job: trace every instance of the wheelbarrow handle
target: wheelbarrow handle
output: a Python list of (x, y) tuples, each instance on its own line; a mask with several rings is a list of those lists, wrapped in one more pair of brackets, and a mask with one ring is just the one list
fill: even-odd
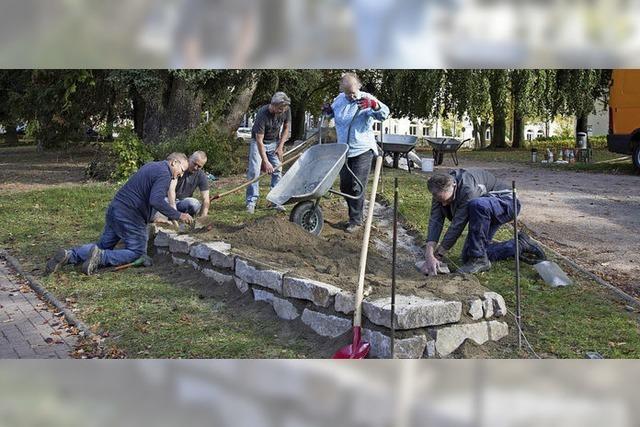
[[(236, 192), (256, 182), (268, 174), (265, 172), (253, 179), (225, 192), (216, 194), (210, 198), (210, 201), (216, 200), (228, 195)], [(304, 153), (300, 153), (287, 160), (281, 164), (278, 168), (279, 169), (288, 164), (294, 161)]]

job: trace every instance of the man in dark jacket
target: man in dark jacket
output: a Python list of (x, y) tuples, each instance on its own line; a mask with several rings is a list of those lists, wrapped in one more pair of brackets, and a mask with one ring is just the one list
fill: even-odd
[[(463, 266), (457, 271), (470, 274), (488, 270), (491, 266), (491, 261), (496, 261), (515, 256), (515, 243), (513, 239), (503, 242), (492, 242), (493, 237), (500, 227), (514, 218), (512, 193), (507, 185), (497, 180), (495, 176), (482, 169), (471, 168), (452, 171), (448, 174), (435, 174), (428, 180), (428, 188), (433, 196), (428, 230), (426, 254), (424, 269), (426, 274), (436, 274), (441, 259), (454, 245), (468, 223), (468, 232), (462, 252)], [(526, 254), (528, 258), (544, 259), (544, 252), (523, 233), (519, 233), (518, 238), (522, 255)], [(445, 218), (452, 222), (439, 245), (438, 245)], [(518, 212), (520, 211), (520, 201), (516, 200)]]
[[(82, 271), (88, 275), (93, 274), (98, 267), (125, 264), (135, 260), (146, 253), (148, 236), (147, 225), (151, 220), (153, 208), (172, 220), (178, 220), (191, 223), (193, 219), (189, 214), (180, 212), (170, 206), (166, 198), (171, 181), (184, 174), (188, 167), (188, 160), (183, 153), (173, 153), (164, 161), (147, 163), (139, 169), (115, 195), (106, 212), (104, 229), (98, 242), (87, 244), (70, 249), (59, 249), (46, 264), (46, 274), (53, 273), (66, 264), (77, 264), (82, 262)], [(125, 245), (124, 249), (113, 249), (121, 239)]]

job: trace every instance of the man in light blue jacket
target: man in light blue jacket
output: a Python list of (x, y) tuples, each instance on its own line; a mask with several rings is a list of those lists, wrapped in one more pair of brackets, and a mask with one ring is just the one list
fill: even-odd
[[(370, 94), (360, 90), (362, 85), (359, 79), (355, 73), (345, 73), (340, 80), (340, 89), (342, 93), (337, 96), (331, 105), (325, 105), (323, 112), (329, 116), (334, 116), (338, 143), (348, 144), (347, 162), (340, 172), (340, 189), (343, 193), (353, 195), (364, 194), (373, 158), (378, 155), (378, 150), (373, 129), (374, 120), (385, 120), (389, 114), (389, 108)], [(363, 220), (364, 196), (356, 200), (345, 198), (348, 204), (349, 220), (346, 230), (350, 234), (358, 230)], [(351, 173), (347, 169), (347, 165), (359, 179), (364, 188), (360, 187)]]

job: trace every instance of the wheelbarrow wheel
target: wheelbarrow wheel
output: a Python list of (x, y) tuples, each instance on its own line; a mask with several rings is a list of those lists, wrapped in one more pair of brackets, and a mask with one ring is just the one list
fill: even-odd
[(290, 215), (290, 221), (295, 223), (314, 235), (318, 235), (321, 233), (323, 226), (323, 215), (321, 209), (312, 201), (306, 201), (296, 204)]

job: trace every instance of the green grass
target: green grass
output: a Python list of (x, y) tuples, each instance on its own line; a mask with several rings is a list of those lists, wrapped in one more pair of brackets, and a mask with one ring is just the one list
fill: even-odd
[[(593, 149), (593, 159), (591, 163), (557, 164), (548, 165), (539, 162), (534, 164), (531, 163), (531, 154), (529, 149), (512, 149), (483, 150), (459, 150), (458, 156), (462, 165), (464, 165), (464, 160), (494, 162), (503, 162), (525, 164), (539, 168), (557, 170), (562, 170), (580, 172), (591, 172), (615, 174), (636, 174), (630, 156), (612, 153), (605, 149)], [(418, 150), (422, 157), (431, 157), (431, 148), (422, 148)], [(445, 164), (452, 164), (450, 155), (445, 154)], [(538, 151), (538, 160), (544, 159), (543, 149)]]
[[(107, 345), (115, 346), (131, 357), (170, 358), (253, 358), (304, 357), (314, 352), (305, 342), (282, 342), (277, 339), (275, 325), (261, 323), (255, 314), (236, 312), (223, 301), (204, 296), (195, 288), (178, 287), (154, 268), (143, 270), (132, 269), (117, 273), (106, 271), (94, 276), (88, 277), (67, 266), (62, 273), (42, 278), (44, 286), (62, 301), (72, 300), (80, 318), (101, 333), (108, 332)], [(58, 246), (67, 247), (96, 240), (102, 230), (105, 210), (115, 191), (115, 187), (110, 185), (92, 184), (65, 188), (55, 188), (4, 195), (0, 200), (0, 243), (20, 259), (27, 271), (42, 267), (46, 259)], [(225, 206), (223, 219), (229, 222), (242, 221), (244, 214), (233, 213), (237, 197), (219, 200)]]
[[(637, 316), (625, 311), (624, 304), (619, 302), (610, 294), (594, 281), (575, 274), (565, 265), (560, 264), (571, 276), (576, 284), (563, 288), (552, 288), (546, 285), (531, 266), (521, 263), (521, 286), (523, 323), (526, 335), (537, 353), (543, 357), (572, 358), (584, 358), (586, 351), (597, 351), (607, 358), (640, 358), (640, 334)], [(427, 190), (425, 175), (408, 173), (396, 170), (385, 169), (383, 177), (383, 197), (388, 201), (393, 201), (393, 177), (399, 177), (399, 212), (407, 226), (425, 236), (431, 200), (430, 194)], [(514, 261), (508, 260), (495, 263), (490, 271), (475, 275), (484, 286), (503, 295), (510, 311), (515, 312), (515, 292)], [(460, 255), (466, 232), (449, 253), (454, 263), (461, 265)], [(498, 233), (495, 240), (506, 240), (512, 237), (512, 229), (505, 226)], [(510, 321), (511, 333), (515, 334), (514, 323)], [(519, 357), (514, 351), (509, 357)]]

